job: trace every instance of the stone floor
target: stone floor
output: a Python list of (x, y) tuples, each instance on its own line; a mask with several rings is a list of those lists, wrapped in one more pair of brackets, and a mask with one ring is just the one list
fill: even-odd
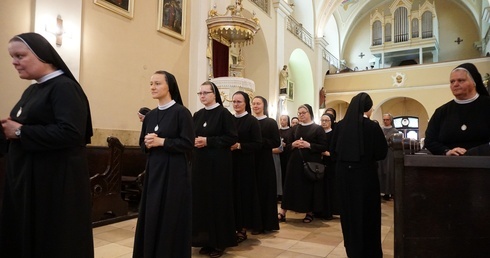
[[(240, 244), (236, 247), (226, 249), (223, 258), (260, 257), (260, 258), (277, 257), (283, 258), (290, 257), (312, 258), (316, 257), (337, 258), (346, 257), (342, 236), (340, 224), (340, 219), (336, 218), (329, 221), (324, 221), (316, 219), (310, 224), (303, 223), (304, 214), (291, 212), (287, 212), (287, 221), (280, 224), (281, 228), (279, 231), (261, 235), (254, 235), (248, 234), (248, 239)], [(95, 258), (128, 258), (132, 257), (132, 251), (136, 219), (129, 220), (95, 228), (94, 231)], [(394, 205), (393, 201), (382, 201), (382, 245), (385, 258), (390, 258), (394, 257), (394, 217), (393, 215)], [(200, 248), (192, 248), (192, 257), (208, 257), (210, 256), (198, 254)]]

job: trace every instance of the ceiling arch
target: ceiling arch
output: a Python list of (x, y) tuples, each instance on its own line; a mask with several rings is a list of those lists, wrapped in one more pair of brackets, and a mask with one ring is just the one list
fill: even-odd
[[(338, 27), (341, 37), (346, 34), (358, 18), (368, 14), (370, 10), (395, 0), (372, 0), (368, 1), (360, 0), (313, 0), (317, 17), (315, 20), (318, 21), (315, 28), (315, 37), (323, 37), (324, 29), (330, 17), (336, 13), (336, 19), (341, 19), (336, 22), (343, 28)], [(481, 26), (481, 19), (482, 1), (466, 0), (459, 1), (453, 1), (461, 5), (471, 12), (477, 24)], [(415, 4), (424, 2), (426, 0), (412, 0)], [(295, 1), (295, 5), (301, 5), (303, 1)], [(435, 0), (429, 0), (432, 2)]]

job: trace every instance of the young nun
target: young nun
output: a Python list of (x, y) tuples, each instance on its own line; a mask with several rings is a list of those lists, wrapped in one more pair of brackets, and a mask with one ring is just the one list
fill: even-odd
[(193, 117), (195, 134), (192, 175), (192, 189), (193, 193), (192, 210), (192, 245), (196, 247), (202, 247), (198, 253), (220, 258), (226, 247), (237, 246), (235, 216), (233, 205), (232, 156), (231, 146), (238, 141), (238, 136), (233, 115), (223, 106), (219, 90), (214, 83), (207, 81), (200, 85), (199, 98), (204, 107), (195, 113)]
[(238, 141), (231, 147), (233, 159), (233, 178), (235, 219), (237, 234), (237, 243), (244, 242), (247, 238), (247, 229), (263, 229), (261, 216), (257, 182), (255, 173), (257, 164), (255, 154), (262, 147), (262, 138), (259, 123), (255, 117), (251, 115), (251, 108), (249, 95), (242, 91), (238, 91), (233, 94), (232, 101), (235, 112), (235, 119), (238, 135)]
[(188, 109), (183, 105), (176, 79), (173, 75), (165, 71), (156, 71), (150, 78), (150, 90), (153, 98), (158, 100), (158, 107), (147, 113), (143, 121), (140, 139), (140, 147), (148, 156), (145, 171), (145, 177), (136, 229), (133, 253), (133, 258), (142, 257), (191, 257), (191, 207), (190, 156), (194, 143), (194, 136), (192, 116)]

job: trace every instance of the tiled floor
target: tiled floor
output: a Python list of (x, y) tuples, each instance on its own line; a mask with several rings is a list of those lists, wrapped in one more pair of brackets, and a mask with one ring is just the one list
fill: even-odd
[[(346, 257), (345, 250), (343, 246), (342, 236), (339, 219), (324, 221), (316, 219), (311, 224), (306, 224), (302, 222), (304, 214), (295, 213), (291, 211), (287, 213), (287, 222), (280, 224), (281, 228), (279, 231), (257, 236), (248, 234), (248, 239), (240, 244), (236, 247), (226, 249), (223, 258), (256, 257), (264, 258), (271, 257), (279, 257), (283, 258), (290, 257), (312, 258), (317, 257), (337, 258)], [(95, 258), (128, 258), (132, 257), (132, 248), (133, 244), (136, 219), (132, 219), (125, 221), (95, 228), (94, 229)], [(386, 202), (382, 201), (382, 242), (384, 257), (389, 258), (394, 257), (394, 232), (393, 201)], [(199, 254), (199, 248), (193, 248), (192, 257), (209, 257), (204, 255)]]

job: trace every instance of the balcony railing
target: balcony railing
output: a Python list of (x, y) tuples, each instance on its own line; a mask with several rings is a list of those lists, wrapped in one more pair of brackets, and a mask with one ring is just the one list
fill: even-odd
[(325, 49), (323, 49), (322, 54), (323, 59), (324, 59), (331, 65), (338, 69), (340, 67), (339, 60), (332, 54), (327, 50)]
[(313, 49), (313, 38), (311, 34), (304, 28), (303, 28), (302, 24), (298, 22), (293, 18), (289, 15), (287, 18), (287, 29), (303, 42), (309, 47)]

